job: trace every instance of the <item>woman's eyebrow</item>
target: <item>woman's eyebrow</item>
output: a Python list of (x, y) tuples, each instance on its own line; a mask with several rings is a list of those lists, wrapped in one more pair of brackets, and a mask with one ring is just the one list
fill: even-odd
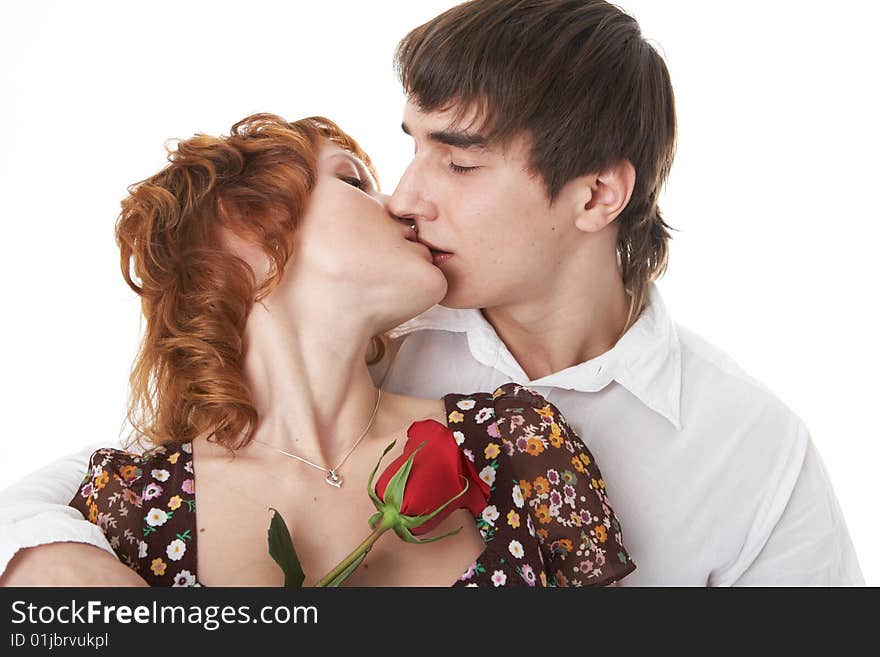
[(343, 159), (354, 165), (360, 175), (368, 172), (368, 171), (364, 163), (358, 158), (352, 154), (345, 151), (338, 151), (330, 155), (331, 159)]
[(343, 150), (335, 152), (329, 157), (337, 159), (344, 159), (353, 164), (361, 177), (367, 179), (373, 187), (377, 187), (376, 181), (374, 179), (368, 168), (362, 160), (353, 154)]
[(358, 170), (362, 170), (366, 168), (362, 161), (352, 154), (346, 151), (340, 150), (331, 154), (330, 158), (339, 159), (343, 159), (347, 160), (353, 164)]

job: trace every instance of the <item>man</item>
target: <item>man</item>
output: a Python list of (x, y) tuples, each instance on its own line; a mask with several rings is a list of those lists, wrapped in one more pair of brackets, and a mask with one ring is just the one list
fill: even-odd
[[(598, 0), (476, 0), (451, 9), (406, 35), (395, 58), (407, 96), (402, 129), (414, 138), (415, 154), (390, 201), (391, 212), (414, 223), (450, 283), (444, 303), (394, 331), (393, 355), (376, 372), (390, 391), (436, 398), (450, 391), (492, 390), (510, 379), (529, 386), (557, 405), (598, 459), (636, 569), (620, 585), (848, 585), (864, 583), (854, 551), (823, 465), (801, 420), (727, 357), (671, 320), (653, 283), (665, 270), (669, 235), (657, 202), (672, 163), (676, 134), (673, 91), (664, 61), (641, 36), (637, 22), (612, 5)], [(49, 503), (65, 504), (76, 482), (62, 482), (54, 492), (15, 490), (13, 496), (34, 502), (29, 513), (5, 509), (0, 545), (0, 564), (19, 551), (4, 576), (4, 583), (38, 582), (37, 572), (60, 583), (85, 583), (89, 576), (53, 566), (61, 555), (68, 565), (97, 551), (113, 569), (94, 583), (123, 583), (128, 574), (110, 565), (102, 532)], [(68, 479), (84, 471), (83, 462), (63, 470)]]

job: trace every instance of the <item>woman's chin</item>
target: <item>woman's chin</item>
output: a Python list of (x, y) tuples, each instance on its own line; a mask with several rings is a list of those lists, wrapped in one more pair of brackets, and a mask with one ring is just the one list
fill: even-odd
[(393, 311), (394, 316), (401, 320), (397, 323), (402, 323), (419, 315), (439, 303), (447, 295), (447, 281), (440, 270), (432, 266), (433, 272), (428, 272), (424, 275), (414, 276), (405, 279), (405, 288), (399, 289), (394, 301), (389, 303), (386, 309)]
[(431, 264), (432, 270), (430, 280), (431, 285), (429, 291), (426, 284), (426, 298), (431, 298), (431, 303), (425, 309), (429, 308), (443, 300), (448, 295), (448, 282), (442, 271), (437, 267)]

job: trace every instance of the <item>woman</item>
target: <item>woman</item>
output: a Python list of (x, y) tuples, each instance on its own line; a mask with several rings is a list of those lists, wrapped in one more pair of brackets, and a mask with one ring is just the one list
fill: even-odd
[(165, 169), (129, 189), (117, 226), (123, 276), (141, 297), (146, 326), (144, 341), (133, 371), (130, 417), (139, 440), (155, 447), (143, 455), (99, 449), (72, 505), (104, 529), (119, 557), (152, 585), (281, 585), (283, 575), (266, 550), (267, 509), (276, 508), (288, 523), (309, 587), (338, 563), (363, 539), (374, 508), (365, 490), (369, 475), (386, 445), (397, 440), (385, 463), (399, 456), (412, 423), (428, 419), (447, 426), (489, 491), (476, 507), (456, 509), (422, 538), (440, 536), (461, 527), (460, 533), (420, 546), (384, 534), (346, 585), (419, 586), (609, 584), (633, 570), (596, 465), (556, 409), (534, 393), (510, 384), (494, 391), (429, 400), (381, 393), (373, 384), (367, 364), (383, 352), (378, 336), (443, 299), (447, 283), (412, 226), (391, 218), (377, 189), (370, 161), (354, 141), (327, 119), (312, 118), (290, 123), (262, 113), (241, 120), (226, 138), (199, 135), (179, 143)]

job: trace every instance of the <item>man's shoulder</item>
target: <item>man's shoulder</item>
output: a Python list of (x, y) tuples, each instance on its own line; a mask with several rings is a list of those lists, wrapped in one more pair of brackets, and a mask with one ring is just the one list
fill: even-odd
[(711, 377), (717, 380), (719, 384), (753, 389), (763, 394), (773, 396), (773, 392), (764, 384), (748, 373), (735, 358), (722, 348), (691, 329), (676, 322), (676, 330), (681, 348), (683, 370), (686, 365), (689, 376), (706, 377)]
[(679, 323), (675, 324), (683, 357), (693, 358), (693, 364), (707, 372), (711, 371), (715, 373), (729, 377), (748, 385), (766, 389), (760, 382), (746, 372), (742, 367), (728, 352), (698, 333)]
[(731, 419), (738, 418), (741, 423), (775, 424), (790, 431), (805, 431), (804, 422), (774, 390), (744, 369), (737, 360), (726, 351), (694, 331), (677, 323), (676, 328), (681, 350), (682, 400), (685, 404), (688, 399), (701, 407), (706, 414), (722, 413)]

